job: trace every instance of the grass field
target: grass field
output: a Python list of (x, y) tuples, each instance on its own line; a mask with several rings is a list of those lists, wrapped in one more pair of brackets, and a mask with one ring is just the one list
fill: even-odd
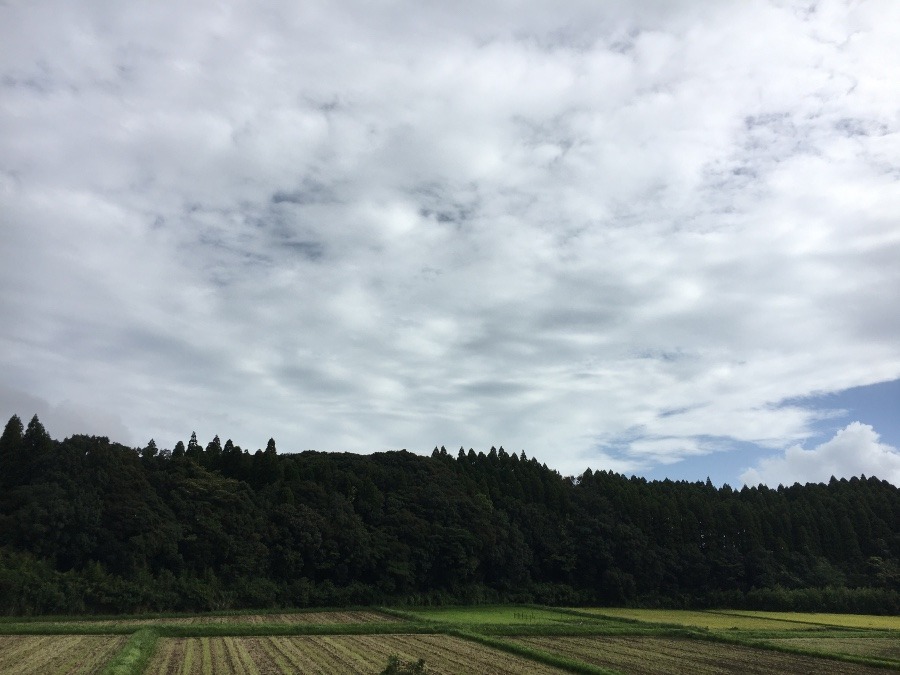
[(313, 673), (380, 673), (392, 654), (410, 662), (424, 657), (428, 673), (672, 673), (805, 673), (858, 675), (900, 670), (900, 619), (896, 617), (727, 611), (692, 611), (595, 608), (569, 609), (533, 606), (473, 606), (463, 607), (212, 614), (192, 616), (122, 617), (0, 620), (0, 673), (98, 673), (102, 675), (178, 675)]
[(729, 612), (729, 614), (735, 616), (749, 617), (761, 619), (771, 619), (786, 622), (801, 622), (805, 624), (812, 624), (837, 627), (893, 630), (900, 631), (900, 616), (884, 616), (841, 614), (816, 613), (770, 612), (752, 611)]

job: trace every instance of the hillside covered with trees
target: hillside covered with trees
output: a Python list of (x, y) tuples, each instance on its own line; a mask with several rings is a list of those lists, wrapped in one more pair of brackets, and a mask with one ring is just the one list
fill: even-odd
[(871, 476), (787, 487), (716, 488), (710, 483), (653, 481), (598, 471), (567, 478), (522, 453), (435, 450), (430, 458), (403, 451), (366, 455), (312, 452), (279, 455), (272, 439), (266, 449), (250, 453), (217, 437), (204, 446), (195, 438), (170, 450), (124, 447), (104, 437), (75, 436), (53, 441), (35, 416), (27, 426), (14, 415), (0, 437), (0, 612), (10, 614), (203, 610), (254, 607), (510, 601), (558, 604), (705, 606), (899, 613), (900, 601), (900, 488)]

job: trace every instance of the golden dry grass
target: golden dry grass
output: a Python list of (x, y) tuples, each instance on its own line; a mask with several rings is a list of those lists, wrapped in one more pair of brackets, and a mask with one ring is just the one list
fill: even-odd
[(799, 630), (816, 628), (815, 624), (798, 621), (787, 621), (772, 617), (761, 617), (730, 613), (705, 611), (648, 609), (606, 608), (579, 609), (580, 612), (588, 613), (601, 617), (619, 618), (651, 623), (659, 623), (714, 630)]

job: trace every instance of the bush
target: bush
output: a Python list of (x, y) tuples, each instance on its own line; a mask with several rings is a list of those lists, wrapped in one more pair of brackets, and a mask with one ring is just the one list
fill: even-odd
[(387, 667), (379, 675), (423, 675), (427, 673), (424, 659), (420, 659), (414, 663), (401, 661), (398, 656), (394, 655), (389, 657)]

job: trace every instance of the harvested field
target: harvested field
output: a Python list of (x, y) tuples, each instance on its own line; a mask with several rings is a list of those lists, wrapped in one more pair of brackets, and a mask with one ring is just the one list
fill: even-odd
[(896, 638), (850, 637), (844, 638), (830, 637), (822, 638), (783, 638), (766, 640), (769, 643), (828, 653), (853, 655), (900, 661), (900, 639)]
[(396, 618), (389, 615), (371, 611), (334, 611), (327, 612), (287, 613), (264, 615), (256, 615), (244, 617), (248, 623), (285, 623), (289, 624), (300, 623), (332, 624), (347, 623), (396, 622)]
[(510, 606), (471, 606), (467, 607), (444, 607), (423, 609), (419, 608), (407, 610), (412, 614), (422, 619), (457, 624), (482, 625), (532, 625), (578, 623), (586, 620), (577, 616), (547, 608), (541, 608)]
[(113, 655), (124, 645), (126, 638), (118, 636), (96, 636), (90, 635), (68, 636), (0, 636), (0, 673), (7, 675), (84, 675), (101, 672)]
[(232, 638), (164, 638), (159, 641), (155, 654), (145, 673), (149, 675), (200, 675), (211, 672), (226, 675), (241, 675), (248, 673), (267, 675), (300, 673), (340, 675), (355, 673), (378, 673), (383, 670), (390, 656), (394, 654), (407, 661), (425, 660), (429, 673), (450, 675), (474, 673), (540, 675), (563, 672), (558, 670), (457, 638), (440, 635), (372, 635), (368, 636), (323, 636)]
[(674, 639), (639, 637), (534, 637), (516, 639), (518, 643), (603, 667), (615, 669), (627, 674), (658, 675), (680, 672), (703, 675), (743, 674), (750, 673), (765, 674), (815, 673), (819, 675), (869, 675), (884, 674), (883, 669), (830, 660), (739, 646), (686, 639)]
[(739, 613), (708, 611), (609, 608), (589, 608), (577, 610), (582, 613), (603, 617), (627, 619), (644, 622), (669, 624), (714, 630), (809, 630), (821, 627), (811, 622), (804, 623), (800, 618), (794, 621), (788, 621), (774, 617), (751, 616)]
[(246, 624), (322, 624), (388, 622), (399, 621), (394, 617), (374, 611), (324, 611), (322, 612), (291, 612), (268, 614), (228, 615), (204, 615), (177, 617), (138, 619), (129, 619), (89, 622), (93, 625), (104, 626), (192, 625), (239, 623)]

